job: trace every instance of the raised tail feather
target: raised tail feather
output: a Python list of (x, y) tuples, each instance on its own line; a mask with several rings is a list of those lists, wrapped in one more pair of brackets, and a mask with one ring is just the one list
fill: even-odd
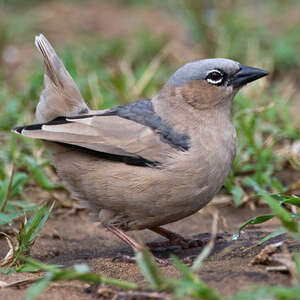
[(72, 116), (90, 112), (81, 95), (79, 90), (72, 78), (57, 55), (54, 49), (45, 37), (41, 34), (35, 38), (35, 44), (41, 54), (42, 54), (45, 66), (44, 89), (41, 94), (39, 102), (36, 111), (36, 118), (37, 122), (47, 122), (61, 116)]

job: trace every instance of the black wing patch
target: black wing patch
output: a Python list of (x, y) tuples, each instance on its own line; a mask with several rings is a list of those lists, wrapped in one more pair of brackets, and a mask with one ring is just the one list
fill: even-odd
[(146, 159), (140, 156), (131, 157), (131, 156), (113, 154), (104, 152), (97, 151), (83, 147), (66, 143), (56, 142), (56, 144), (62, 145), (67, 148), (76, 150), (94, 156), (99, 157), (99, 158), (112, 161), (125, 163), (129, 165), (148, 167), (157, 167), (161, 166), (161, 163), (159, 162)]
[(33, 125), (19, 126), (14, 128), (13, 131), (17, 133), (21, 134), (23, 129), (30, 130), (38, 130), (42, 129), (42, 126), (45, 125), (59, 125), (61, 124), (72, 123), (65, 118), (67, 117), (58, 117), (48, 122), (44, 123), (32, 124)]

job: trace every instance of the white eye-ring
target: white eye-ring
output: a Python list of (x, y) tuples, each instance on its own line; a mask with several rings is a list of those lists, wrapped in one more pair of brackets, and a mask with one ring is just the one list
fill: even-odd
[(224, 77), (223, 73), (218, 70), (214, 69), (214, 70), (209, 71), (206, 77), (207, 82), (211, 83), (212, 84), (217, 85), (221, 83), (222, 83), (222, 82), (224, 78)]

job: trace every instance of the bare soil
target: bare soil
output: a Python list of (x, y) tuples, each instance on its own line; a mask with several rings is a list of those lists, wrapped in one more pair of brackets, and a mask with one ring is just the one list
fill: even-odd
[[(82, 211), (74, 215), (62, 215), (52, 217), (47, 223), (40, 236), (33, 247), (31, 254), (33, 258), (49, 263), (71, 266), (74, 264), (87, 263), (92, 271), (107, 277), (111, 277), (136, 282), (143, 287), (147, 285), (136, 264), (113, 259), (121, 254), (133, 256), (131, 249), (104, 229), (100, 228), (91, 221), (86, 211)], [(285, 273), (268, 272), (265, 265), (249, 265), (252, 259), (265, 246), (257, 246), (256, 243), (267, 234), (278, 228), (279, 224), (271, 220), (261, 228), (256, 226), (246, 230), (237, 241), (232, 241), (231, 236), (243, 222), (254, 216), (264, 214), (268, 212), (266, 208), (259, 208), (253, 212), (247, 207), (236, 209), (226, 206), (217, 208), (220, 214), (219, 229), (219, 234), (213, 251), (201, 268), (200, 277), (211, 286), (217, 289), (220, 295), (231, 295), (241, 290), (246, 289), (254, 285), (267, 284), (275, 285), (280, 284), (287, 285), (291, 284), (291, 276)], [(204, 240), (209, 240), (211, 228), (212, 217), (211, 213), (212, 207), (208, 207), (193, 216), (167, 226), (169, 228), (187, 236), (196, 236)], [(91, 299), (95, 296), (89, 292), (88, 285), (80, 282), (54, 282), (39, 299)], [(177, 249), (170, 251), (156, 252), (155, 256), (163, 258), (167, 257), (172, 253), (183, 259), (197, 255), (201, 252), (202, 247), (183, 250)], [(8, 288), (1, 290), (0, 299), (23, 299), (24, 293), (24, 288)], [(32, 277), (41, 276), (39, 274), (18, 273), (10, 276), (0, 274), (0, 281), (11, 282)], [(146, 242), (164, 240), (148, 231), (144, 231), (130, 234)], [(287, 237), (281, 236), (272, 241), (284, 240), (290, 251), (299, 250), (300, 246), (295, 244)], [(166, 276), (175, 277), (180, 276), (172, 265), (165, 267), (161, 267)], [(0, 255), (4, 256), (7, 247), (3, 238), (0, 242)]]

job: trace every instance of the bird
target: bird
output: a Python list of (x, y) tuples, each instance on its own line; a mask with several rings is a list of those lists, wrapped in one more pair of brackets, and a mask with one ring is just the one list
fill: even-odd
[(166, 82), (156, 96), (103, 110), (93, 110), (88, 107), (77, 86), (53, 48), (43, 34), (35, 37), (35, 44), (42, 56), (45, 65), (44, 86), (35, 112), (36, 120), (34, 124), (15, 127), (13, 131), (24, 136), (42, 140), (50, 155), (50, 159), (57, 171), (59, 177), (64, 181), (74, 197), (86, 203), (97, 220), (102, 226), (125, 242), (136, 252), (142, 246), (126, 232), (127, 231), (148, 229), (185, 248), (193, 246), (193, 240), (171, 231), (161, 226), (180, 220), (197, 212), (211, 201), (220, 190), (231, 169), (236, 154), (237, 140), (236, 132), (232, 120), (232, 106), (233, 98), (242, 87), (251, 82), (268, 75), (268, 71), (244, 65), (236, 61), (224, 58), (209, 58), (187, 63), (178, 69)]

